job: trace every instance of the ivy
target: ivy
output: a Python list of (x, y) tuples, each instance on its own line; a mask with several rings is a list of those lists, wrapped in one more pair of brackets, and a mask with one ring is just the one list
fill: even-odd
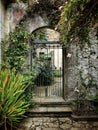
[(36, 14), (37, 14), (41, 16), (45, 13), (47, 18), (48, 18), (49, 25), (54, 28), (55, 28), (55, 27), (58, 23), (60, 18), (61, 10), (58, 8), (61, 7), (65, 2), (65, 0), (38, 0), (32, 4), (30, 4), (32, 5), (28, 7), (27, 12), (23, 19), (22, 20), (22, 21), (26, 21), (24, 20), (29, 17), (33, 17), (35, 13)]
[(41, 29), (33, 33), (34, 37), (33, 39), (36, 41), (37, 40), (43, 41), (47, 41), (46, 29)]
[(31, 36), (21, 24), (19, 27), (18, 25), (14, 31), (9, 33), (9, 37), (7, 41), (2, 41), (4, 42), (3, 43), (5, 42), (5, 49), (3, 48), (4, 52), (4, 56), (5, 58), (4, 60), (6, 61), (7, 67), (8, 65), (10, 69), (16, 68), (15, 69), (17, 73), (18, 71), (21, 72), (23, 71), (23, 66), (25, 62), (25, 58), (27, 57), (28, 53), (29, 45), (28, 43), (30, 38), (32, 38), (32, 34)]
[(64, 9), (62, 13), (61, 18), (58, 24), (58, 29), (61, 33), (61, 41), (66, 44), (70, 43), (70, 41), (75, 40), (77, 38), (78, 38), (80, 43), (87, 42), (89, 39), (89, 31), (91, 30), (90, 28), (94, 27), (94, 23), (95, 25), (97, 21), (98, 23), (98, 1), (94, 0), (93, 1), (91, 0), (72, 0), (68, 2), (64, 5)]

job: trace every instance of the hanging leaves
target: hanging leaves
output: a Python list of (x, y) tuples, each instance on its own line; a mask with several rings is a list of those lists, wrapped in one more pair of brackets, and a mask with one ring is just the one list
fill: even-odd
[(81, 40), (87, 41), (88, 37), (87, 39), (89, 33), (88, 33), (90, 29), (90, 27), (92, 28), (96, 22), (97, 20), (98, 22), (98, 1), (94, 0), (93, 1), (91, 0), (73, 0), (69, 1), (69, 2), (65, 4), (63, 12), (61, 16), (61, 18), (58, 24), (58, 29), (60, 30), (61, 34), (61, 39), (63, 43), (71, 42), (70, 41), (70, 39), (75, 39), (77, 36)]

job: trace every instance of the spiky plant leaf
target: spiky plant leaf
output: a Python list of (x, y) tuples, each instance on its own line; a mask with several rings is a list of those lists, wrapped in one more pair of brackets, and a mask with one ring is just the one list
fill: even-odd
[(19, 74), (15, 74), (15, 72), (13, 71), (11, 71), (7, 69), (3, 70), (1, 70), (0, 73), (0, 126), (4, 124), (5, 124), (6, 127), (5, 128), (7, 127), (7, 124), (14, 125), (18, 122), (20, 122), (18, 121), (24, 117), (23, 113), (24, 114), (28, 108), (29, 104), (25, 102), (24, 97), (24, 92), (27, 87), (24, 83), (23, 85), (23, 78), (24, 78), (23, 76)]

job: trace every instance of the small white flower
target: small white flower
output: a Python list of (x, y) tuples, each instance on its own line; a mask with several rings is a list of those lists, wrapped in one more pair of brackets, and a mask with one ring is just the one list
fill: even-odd
[(37, 2), (39, 5), (39, 1), (37, 0), (36, 0), (36, 4)]
[(60, 10), (64, 7), (62, 6), (60, 6), (59, 9)]
[(55, 27), (55, 30), (57, 30), (57, 27)]
[(78, 88), (76, 86), (74, 90), (74, 91), (78, 93), (80, 92)]
[(69, 53), (67, 55), (68, 59), (69, 58), (73, 55)]
[(65, 22), (69, 21), (67, 20), (69, 19), (65, 18)]
[(88, 85), (89, 79), (87, 78), (86, 77), (85, 84)]
[(82, 68), (82, 66), (80, 65), (76, 67), (78, 68), (77, 69), (81, 70)]
[(88, 70), (85, 69), (83, 72), (85, 76), (86, 75), (88, 74)]
[(97, 55), (92, 55), (91, 58), (95, 60), (97, 59)]
[(69, 3), (67, 2), (66, 0), (65, 4)]

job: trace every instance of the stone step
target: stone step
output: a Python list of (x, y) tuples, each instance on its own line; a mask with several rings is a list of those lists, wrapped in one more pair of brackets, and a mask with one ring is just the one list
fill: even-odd
[(54, 107), (59, 106), (69, 106), (72, 104), (65, 102), (65, 100), (61, 97), (36, 97), (31, 100), (37, 104), (37, 105), (42, 106), (46, 106), (44, 107), (48, 106), (46, 107), (50, 106)]
[(26, 114), (31, 117), (65, 117), (71, 115), (72, 111), (70, 105), (71, 104), (66, 103), (64, 99), (62, 97), (58, 97), (54, 96), (52, 97), (36, 97), (32, 99), (32, 102), (36, 103), (35, 107), (28, 110), (28, 112)]
[(71, 108), (67, 106), (66, 107), (60, 106), (58, 107), (35, 107), (28, 110), (27, 115), (31, 117), (55, 117), (53, 116), (58, 117), (64, 117), (69, 116), (72, 112)]

